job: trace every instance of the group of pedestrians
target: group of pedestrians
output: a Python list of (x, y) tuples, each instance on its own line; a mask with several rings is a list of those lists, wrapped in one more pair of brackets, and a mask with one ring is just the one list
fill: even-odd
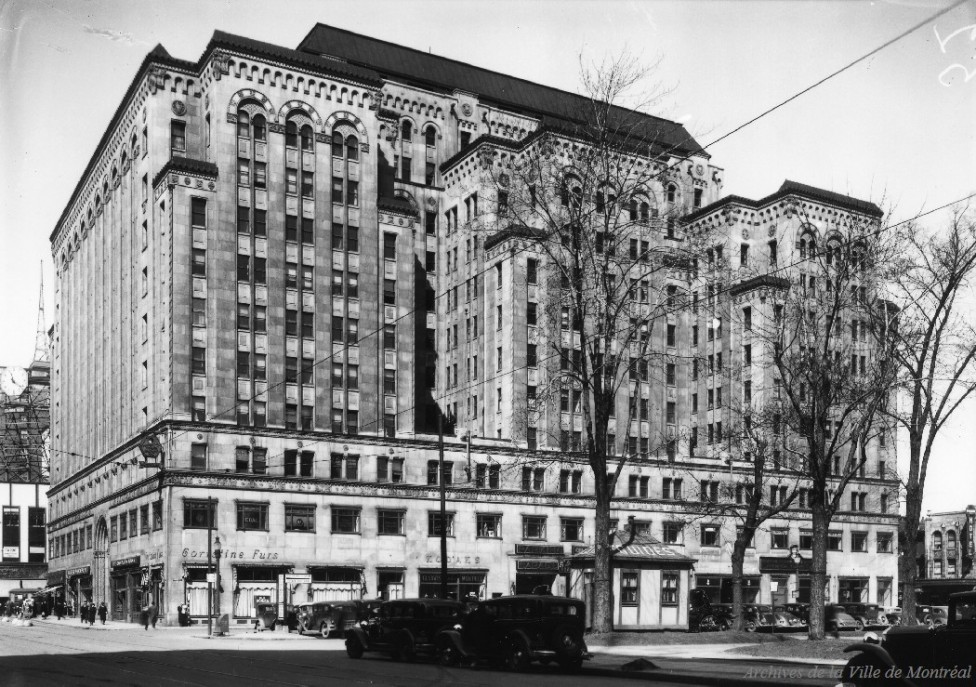
[(84, 601), (79, 609), (79, 617), (82, 624), (86, 623), (90, 626), (94, 626), (97, 617), (100, 621), (102, 625), (105, 625), (107, 614), (107, 607), (105, 601), (96, 606), (92, 601)]

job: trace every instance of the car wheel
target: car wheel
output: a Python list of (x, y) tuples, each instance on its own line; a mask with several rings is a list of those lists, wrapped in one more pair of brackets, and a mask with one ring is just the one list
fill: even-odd
[(841, 677), (843, 684), (852, 684), (858, 687), (883, 687), (891, 682), (884, 678), (886, 667), (864, 654), (858, 654), (849, 660), (842, 670)]
[(361, 641), (355, 636), (351, 636), (346, 639), (346, 648), (347, 654), (350, 658), (355, 659), (361, 658), (364, 652), (364, 647)]
[(855, 631), (860, 632), (864, 630), (864, 624), (862, 620), (858, 619), (856, 620), (855, 621)]
[(718, 627), (714, 618), (712, 615), (706, 615), (699, 621), (698, 628), (698, 632), (707, 632), (714, 631), (718, 629)]
[(505, 665), (508, 670), (519, 672), (525, 671), (528, 667), (531, 661), (528, 651), (523, 642), (517, 639), (512, 639), (509, 643), (505, 657)]
[(569, 625), (560, 625), (553, 633), (550, 640), (551, 646), (557, 655), (557, 659), (561, 664), (573, 662), (581, 657), (583, 653), (583, 640), (580, 632), (576, 629)]
[(723, 618), (718, 624), (718, 629), (722, 631), (726, 631), (731, 630), (732, 626), (732, 622), (727, 618)]
[(754, 621), (747, 621), (744, 626), (745, 631), (750, 632), (756, 632), (757, 626)]
[(329, 638), (330, 634), (330, 629), (327, 623), (323, 622), (320, 626), (319, 633), (323, 639)]
[(444, 638), (439, 643), (437, 653), (437, 658), (440, 665), (447, 667), (454, 667), (458, 665), (460, 661), (460, 655), (451, 640)]

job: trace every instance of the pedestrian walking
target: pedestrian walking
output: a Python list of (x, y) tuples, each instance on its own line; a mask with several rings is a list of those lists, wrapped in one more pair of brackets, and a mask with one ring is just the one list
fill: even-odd
[(140, 620), (143, 625), (145, 630), (148, 630), (149, 626), (149, 606), (147, 605), (142, 607)]
[(99, 604), (98, 610), (98, 616), (100, 620), (102, 625), (105, 625), (107, 614), (107, 607), (104, 601)]
[(89, 605), (89, 622), (91, 626), (94, 626), (96, 620), (96, 616), (97, 608), (93, 602)]
[(189, 624), (188, 619), (189, 621), (188, 614), (186, 605), (181, 603), (178, 607), (178, 623), (180, 627), (184, 627)]
[(153, 629), (155, 629), (157, 620), (157, 608), (154, 604), (150, 604), (149, 609), (149, 618), (152, 625)]
[(55, 614), (58, 620), (61, 620), (64, 614), (64, 602), (58, 598), (55, 603)]

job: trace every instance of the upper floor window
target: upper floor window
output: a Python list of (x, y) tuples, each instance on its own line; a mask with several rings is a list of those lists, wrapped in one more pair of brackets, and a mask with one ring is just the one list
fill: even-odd
[(412, 140), (412, 125), (410, 121), (404, 120), (401, 124), (401, 138), (403, 142), (408, 142)]
[(353, 135), (344, 136), (339, 132), (334, 132), (332, 139), (332, 153), (333, 157), (340, 158), (344, 157), (349, 161), (359, 161), (359, 142), (357, 137)]
[(186, 123), (178, 120), (171, 121), (171, 153), (174, 155), (185, 155), (186, 151)]
[(298, 147), (298, 125), (293, 121), (286, 122), (285, 137), (285, 142), (287, 147)]
[(436, 144), (436, 129), (432, 126), (428, 126), (424, 133), (425, 141), (425, 145), (429, 147), (434, 147)]

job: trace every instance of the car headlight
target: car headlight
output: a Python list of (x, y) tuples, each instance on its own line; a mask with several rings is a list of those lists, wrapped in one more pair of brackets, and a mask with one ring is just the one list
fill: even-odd
[(874, 632), (866, 632), (863, 637), (863, 641), (867, 643), (876, 644), (880, 644), (881, 642), (879, 635)]

